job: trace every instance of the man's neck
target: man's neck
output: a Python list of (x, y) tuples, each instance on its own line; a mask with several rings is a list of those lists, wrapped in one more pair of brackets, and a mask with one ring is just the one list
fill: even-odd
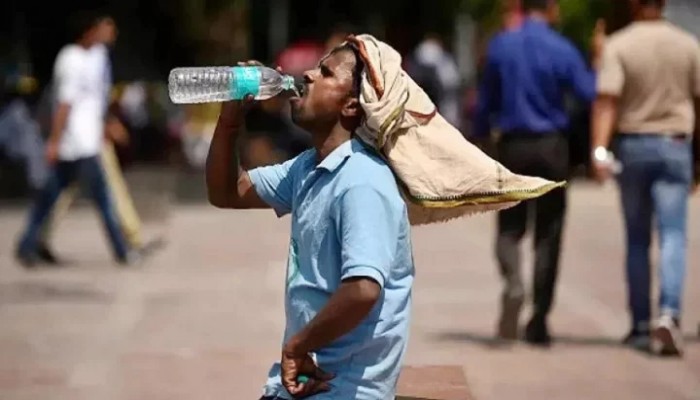
[(546, 13), (542, 11), (536, 10), (532, 10), (534, 11), (529, 11), (527, 14), (527, 18), (536, 21), (544, 23), (549, 24), (549, 19)]
[(92, 47), (93, 43), (92, 43), (88, 40), (79, 40), (75, 43), (79, 46), (85, 49), (89, 49)]
[(313, 144), (317, 154), (317, 162), (320, 163), (337, 148), (352, 138), (352, 133), (344, 128), (339, 124), (333, 128), (329, 134), (325, 135), (313, 135)]
[(660, 8), (656, 7), (647, 6), (639, 9), (640, 10), (636, 13), (635, 20), (638, 21), (657, 21), (663, 19), (663, 12)]

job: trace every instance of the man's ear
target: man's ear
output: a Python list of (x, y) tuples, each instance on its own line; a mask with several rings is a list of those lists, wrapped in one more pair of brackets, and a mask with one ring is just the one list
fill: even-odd
[(355, 117), (360, 116), (362, 111), (361, 108), (360, 103), (358, 99), (351, 96), (345, 103), (341, 111), (342, 116), (347, 117)]

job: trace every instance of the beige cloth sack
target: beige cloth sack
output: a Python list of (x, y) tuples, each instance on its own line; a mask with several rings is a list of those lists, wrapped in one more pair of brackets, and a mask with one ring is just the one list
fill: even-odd
[(400, 54), (393, 48), (370, 35), (349, 36), (347, 41), (358, 49), (365, 65), (362, 75), (360, 102), (365, 114), (365, 120), (356, 133), (361, 140), (378, 151), (386, 160), (396, 176), (408, 207), (411, 225), (419, 225), (440, 222), (480, 212), (505, 209), (513, 206), (524, 200), (536, 198), (566, 183), (554, 182), (540, 178), (514, 174), (464, 138), (462, 134), (445, 120), (437, 111), (435, 106), (423, 90), (402, 70)]

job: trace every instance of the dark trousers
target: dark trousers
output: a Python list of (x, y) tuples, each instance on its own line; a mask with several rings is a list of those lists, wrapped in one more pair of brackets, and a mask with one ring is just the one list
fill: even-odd
[[(521, 275), (521, 261), (519, 245), (527, 230), (529, 220), (534, 221), (534, 248), (535, 254), (533, 296), (534, 305), (533, 320), (544, 321), (552, 305), (557, 276), (566, 204), (566, 193), (564, 189), (557, 189), (536, 199), (521, 203), (514, 207), (498, 213), (498, 235), (496, 245), (496, 252), (501, 274), (505, 282), (504, 299), (522, 301), (525, 293)], [(568, 139), (561, 134), (533, 135), (505, 135), (498, 146), (499, 161), (512, 172), (525, 175), (536, 176), (555, 181), (566, 180), (568, 173)]]
[(108, 234), (114, 255), (118, 260), (123, 261), (127, 254), (127, 246), (118, 222), (99, 158), (95, 156), (71, 161), (60, 161), (52, 168), (51, 175), (38, 195), (31, 209), (27, 228), (20, 242), (19, 252), (22, 256), (31, 257), (36, 253), (40, 230), (50, 213), (61, 192), (78, 179), (83, 179), (89, 188), (91, 196), (100, 213), (103, 224)]

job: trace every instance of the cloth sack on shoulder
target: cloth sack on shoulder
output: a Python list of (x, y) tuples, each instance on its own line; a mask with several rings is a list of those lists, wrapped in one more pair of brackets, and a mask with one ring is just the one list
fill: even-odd
[(438, 113), (435, 106), (423, 90), (402, 70), (400, 54), (393, 48), (370, 35), (348, 36), (347, 42), (357, 48), (364, 63), (360, 99), (365, 118), (356, 134), (364, 143), (377, 150), (385, 159), (397, 178), (404, 198), (408, 206), (409, 218), (412, 225), (420, 225), (444, 221), (480, 212), (505, 209), (515, 205), (522, 201), (538, 197), (565, 184), (540, 178), (514, 174), (464, 138), (462, 134)]

